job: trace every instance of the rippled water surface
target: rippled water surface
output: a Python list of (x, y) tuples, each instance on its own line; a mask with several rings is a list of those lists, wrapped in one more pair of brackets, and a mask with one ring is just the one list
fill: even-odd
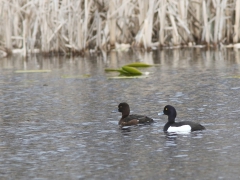
[[(0, 179), (142, 179), (238, 179), (240, 175), (240, 94), (240, 51), (223, 51), (217, 52), (194, 50), (166, 50), (148, 54), (113, 52), (105, 56), (92, 56), (81, 58), (52, 57), (54, 58), (29, 57), (26, 61), (19, 57), (15, 57), (0, 60)], [(175, 106), (178, 113), (177, 121), (188, 120), (200, 123), (206, 127), (206, 131), (175, 135), (164, 134), (162, 130), (164, 125), (167, 121), (167, 116), (156, 116), (167, 103)], [(110, 67), (117, 68), (134, 61), (141, 61), (160, 65), (140, 70), (150, 72), (149, 78), (133, 79), (108, 79), (118, 74), (104, 72), (104, 68)], [(155, 119), (156, 123), (145, 126), (136, 126), (120, 130), (117, 124), (121, 114), (115, 111), (119, 102), (129, 102), (132, 113), (145, 114)], [(15, 73), (15, 70), (50, 69), (50, 73)]]

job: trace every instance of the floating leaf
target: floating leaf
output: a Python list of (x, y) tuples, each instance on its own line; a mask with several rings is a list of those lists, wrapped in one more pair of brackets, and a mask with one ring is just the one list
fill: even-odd
[(105, 71), (107, 72), (111, 72), (115, 71), (120, 72), (118, 71), (122, 69), (118, 69), (106, 68)]
[(229, 76), (225, 78), (233, 78), (240, 79), (240, 75), (235, 75), (233, 76)]
[(132, 75), (142, 75), (142, 72), (137, 69), (133, 67), (125, 66), (124, 66), (121, 68), (125, 71), (126, 71)]
[(110, 77), (107, 79), (137, 79), (144, 78), (148, 78), (148, 76), (117, 76), (115, 77)]
[(51, 72), (51, 70), (19, 70), (15, 71), (15, 73), (44, 73)]
[(104, 70), (107, 72), (120, 72), (121, 75), (132, 75), (130, 73), (122, 69), (114, 69), (108, 68)]
[(91, 75), (89, 74), (83, 74), (85, 75), (81, 75), (86, 78), (91, 77)]
[(133, 75), (127, 71), (126, 71), (122, 69), (119, 70), (120, 74), (120, 75), (124, 75), (128, 76)]
[(88, 78), (92, 76), (89, 74), (85, 74), (83, 75), (74, 75), (76, 76), (72, 75), (62, 75), (61, 78), (68, 79), (79, 79)]
[(152, 65), (140, 62), (135, 62), (133, 63), (128, 64), (125, 66), (134, 67), (150, 67), (154, 65)]

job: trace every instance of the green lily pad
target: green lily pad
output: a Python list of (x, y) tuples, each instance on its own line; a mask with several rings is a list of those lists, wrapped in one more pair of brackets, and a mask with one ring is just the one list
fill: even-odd
[(142, 72), (137, 69), (133, 67), (125, 66), (123, 66), (122, 69), (132, 75), (142, 75)]
[(120, 75), (131, 76), (132, 74), (127, 71), (126, 71), (122, 69), (119, 70), (120, 74)]
[(108, 68), (104, 70), (107, 72), (119, 72), (121, 76), (122, 75), (132, 75), (130, 73), (122, 69), (114, 69)]
[(117, 71), (118, 72), (122, 69), (118, 69), (106, 68), (105, 71), (108, 72), (112, 72)]
[(153, 66), (153, 65), (140, 62), (133, 62), (135, 63), (131, 63), (124, 66), (135, 67), (149, 67)]
[(113, 77), (109, 77), (108, 79), (137, 79), (148, 78), (148, 76), (117, 76)]
[(233, 76), (229, 76), (225, 78), (233, 78), (240, 79), (240, 75), (235, 75)]
[(15, 73), (44, 73), (51, 72), (51, 70), (19, 70), (15, 71)]

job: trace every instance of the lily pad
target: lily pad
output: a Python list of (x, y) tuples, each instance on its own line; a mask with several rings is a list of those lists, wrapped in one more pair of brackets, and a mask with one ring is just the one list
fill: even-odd
[(148, 78), (148, 76), (117, 76), (113, 77), (109, 77), (108, 79), (137, 79)]
[(122, 69), (119, 70), (120, 74), (121, 75), (130, 76), (133, 75), (129, 72)]
[(132, 75), (142, 75), (142, 72), (137, 69), (133, 67), (125, 66), (123, 66), (122, 69)]
[(232, 76), (228, 76), (227, 78), (231, 78), (240, 79), (240, 75), (236, 75)]
[(108, 68), (104, 70), (107, 72), (119, 72), (121, 76), (122, 75), (132, 75), (130, 73), (122, 69), (114, 69)]
[(51, 70), (19, 70), (15, 71), (15, 73), (44, 73), (51, 72)]
[(118, 69), (106, 68), (105, 71), (108, 72), (112, 72), (117, 71), (118, 72), (122, 69)]
[(153, 65), (140, 62), (133, 62), (135, 63), (131, 63), (124, 66), (135, 67), (149, 67), (153, 66)]

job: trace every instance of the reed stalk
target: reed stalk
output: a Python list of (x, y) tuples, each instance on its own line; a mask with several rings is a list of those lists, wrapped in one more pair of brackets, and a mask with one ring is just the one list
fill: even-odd
[(234, 29), (234, 34), (233, 41), (234, 43), (238, 43), (239, 41), (240, 35), (239, 30), (240, 32), (240, 0), (236, 0), (235, 12), (235, 16)]
[(201, 17), (201, 4), (202, 0), (197, 0), (191, 4), (190, 5), (188, 11), (189, 14), (191, 18), (192, 23), (189, 23), (190, 27), (191, 34), (195, 37), (195, 43), (198, 44), (200, 42), (201, 38), (201, 20), (202, 22)]
[(210, 44), (210, 29), (208, 21), (208, 18), (207, 5), (205, 0), (203, 0), (202, 4), (203, 14), (204, 29), (203, 30), (202, 40), (205, 40), (208, 45)]
[(173, 2), (172, 1), (171, 5), (168, 6), (168, 15), (171, 23), (172, 31), (172, 41), (173, 45), (178, 45), (179, 43), (179, 34), (177, 28), (177, 26), (174, 15), (176, 11), (174, 6), (172, 6)]
[(164, 46), (165, 34), (164, 30), (165, 32), (166, 21), (166, 9), (167, 5), (166, 0), (164, 0), (160, 1), (160, 2), (158, 10), (158, 16), (160, 20), (159, 21), (159, 27), (160, 25), (159, 32), (159, 42), (161, 46)]
[[(162, 47), (177, 47), (189, 45), (204, 45), (217, 47), (220, 44), (224, 46), (230, 43), (240, 43), (240, 0), (154, 0), (150, 1), (134, 0), (81, 0), (77, 1), (69, 0), (50, 0), (46, 1), (38, 0), (33, 1), (25, 0), (0, 0), (0, 50), (9, 53), (14, 52), (19, 48), (24, 55), (38, 51), (46, 53), (57, 52), (85, 53), (87, 49), (95, 51), (99, 49), (106, 51), (113, 48), (121, 50), (126, 49), (131, 45), (134, 47), (148, 50), (156, 48), (159, 44)], [(235, 44), (234, 47), (239, 47)]]
[(189, 8), (188, 9), (189, 4), (188, 0), (180, 0), (178, 3), (178, 9), (177, 13), (178, 11), (178, 16), (176, 15), (177, 20), (179, 24), (178, 30), (181, 37), (184, 42), (187, 42), (190, 37), (189, 35), (190, 35), (189, 27), (187, 25), (188, 20), (187, 19), (187, 11)]
[(151, 0), (153, 1), (149, 1), (149, 9), (148, 9), (146, 21), (144, 23), (145, 27), (144, 25), (145, 30), (144, 28), (145, 35), (144, 37), (145, 41), (144, 39), (145, 44), (144, 47), (146, 50), (149, 46), (150, 48), (152, 43), (152, 38), (153, 24), (153, 20), (155, 9), (157, 2), (157, 0)]
[(213, 41), (216, 42), (218, 41), (219, 29), (220, 21), (219, 23), (220, 19), (221, 14), (220, 16), (221, 7), (220, 4), (220, 0), (213, 0), (213, 4), (216, 10), (215, 20), (214, 29)]
[(110, 46), (114, 48), (115, 47), (116, 37), (116, 20), (115, 16), (112, 16), (112, 15), (114, 12), (116, 8), (115, 9), (116, 4), (116, 0), (111, 0), (109, 3), (109, 10), (108, 17), (110, 33)]
[(4, 37), (5, 47), (8, 51), (11, 51), (12, 49), (12, 39), (11, 41), (12, 33), (12, 23), (11, 25), (12, 18), (11, 20), (10, 4), (4, 4), (6, 5), (2, 8), (4, 8), (3, 17), (3, 19), (7, 22), (2, 26), (4, 27), (2, 36)]
[(221, 0), (223, 1), (218, 0), (214, 0), (216, 1), (213, 1), (214, 8), (216, 9), (215, 21), (214, 25), (214, 29), (213, 42), (215, 43), (219, 43), (217, 42), (221, 41), (222, 37), (222, 32), (224, 32), (222, 28), (223, 28), (224, 20), (225, 22), (225, 17), (223, 11), (226, 7), (226, 0)]
[(95, 11), (96, 26), (96, 47), (100, 47), (101, 43), (101, 25), (102, 27), (101, 23), (102, 25), (102, 20), (98, 10), (98, 8), (96, 12)]

